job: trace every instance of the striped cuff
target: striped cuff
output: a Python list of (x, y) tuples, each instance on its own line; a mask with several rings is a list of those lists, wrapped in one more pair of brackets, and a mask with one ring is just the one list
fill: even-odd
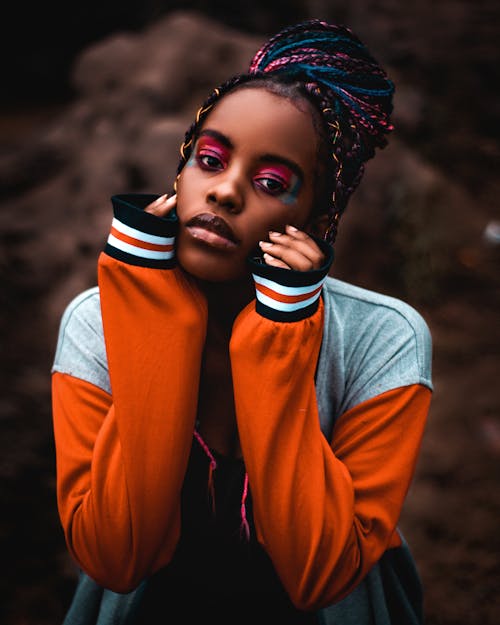
[(248, 261), (250, 265), (256, 289), (256, 311), (261, 315), (274, 321), (298, 321), (313, 315), (317, 310), (323, 284), (333, 261), (333, 248), (324, 241), (313, 237), (325, 256), (325, 262), (319, 269), (303, 272), (273, 267), (265, 264), (260, 255), (252, 257)]
[(154, 268), (172, 268), (175, 264), (175, 235), (177, 231), (178, 221), (175, 214), (164, 218), (144, 212), (144, 208), (159, 196), (151, 194), (124, 194), (111, 197), (114, 213), (110, 233), (104, 249), (106, 254), (128, 264)]

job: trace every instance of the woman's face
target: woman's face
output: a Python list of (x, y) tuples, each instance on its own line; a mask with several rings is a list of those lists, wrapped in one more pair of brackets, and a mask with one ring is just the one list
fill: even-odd
[(199, 279), (211, 281), (227, 281), (237, 279), (248, 273), (246, 258), (255, 248), (260, 240), (268, 240), (269, 230), (283, 232), (285, 225), (290, 224), (302, 230), (307, 227), (312, 212), (318, 140), (307, 101), (300, 107), (286, 99), (261, 88), (245, 88), (228, 94), (219, 101), (204, 122), (189, 160), (182, 171), (177, 184), (177, 212), (180, 224), (177, 240), (177, 258), (184, 269)]

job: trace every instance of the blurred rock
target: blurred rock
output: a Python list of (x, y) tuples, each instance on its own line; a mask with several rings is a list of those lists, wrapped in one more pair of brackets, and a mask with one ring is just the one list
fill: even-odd
[(201, 15), (181, 12), (171, 14), (150, 27), (145, 33), (113, 36), (91, 47), (80, 55), (75, 65), (72, 81), (81, 97), (90, 98), (99, 103), (99, 108), (126, 115), (138, 107), (140, 111), (161, 112), (177, 111), (184, 107), (202, 92), (208, 94), (211, 88), (247, 66), (261, 40), (255, 37), (245, 36)]
[(480, 242), (480, 222), (477, 215), (468, 210), (472, 200), (467, 192), (432, 165), (424, 161), (395, 136), (391, 138), (388, 147), (378, 153), (375, 158), (367, 163), (364, 178), (352, 197), (347, 210), (340, 223), (333, 274), (337, 277), (399, 296), (416, 305), (431, 304), (443, 288), (444, 284), (461, 271), (456, 262), (459, 251), (463, 246)]

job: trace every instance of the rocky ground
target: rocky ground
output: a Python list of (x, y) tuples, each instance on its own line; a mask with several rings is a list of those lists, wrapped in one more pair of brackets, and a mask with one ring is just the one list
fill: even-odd
[[(497, 92), (487, 92), (499, 57), (490, 35), (499, 23), (493, 19), (493, 3), (419, 3), (413, 24), (401, 18), (397, 3), (385, 0), (385, 11), (374, 14), (371, 2), (352, 1), (349, 16), (360, 34), (382, 52), (397, 86), (395, 117), (397, 129), (389, 146), (372, 161), (341, 225), (333, 275), (407, 300), (424, 314), (434, 338), (434, 396), (418, 469), (400, 523), (413, 549), (425, 584), (427, 625), (496, 625), (500, 620), (500, 561), (499, 516), (500, 416), (499, 365), (500, 247), (494, 233), (500, 187), (496, 175), (500, 150), (493, 122), (499, 115)], [(0, 405), (0, 500), (2, 504), (0, 539), (2, 554), (0, 621), (6, 625), (46, 625), (60, 623), (74, 584), (74, 570), (65, 550), (56, 512), (54, 456), (50, 407), (50, 373), (60, 315), (72, 296), (95, 283), (95, 262), (110, 223), (109, 196), (118, 190), (158, 192), (169, 188), (175, 169), (179, 142), (197, 107), (210, 87), (243, 68), (263, 37), (242, 33), (197, 15), (172, 13), (140, 33), (115, 35), (85, 49), (78, 58), (71, 75), (77, 96), (67, 105), (2, 118), (0, 126), (4, 140), (0, 155), (0, 247), (2, 367)], [(478, 22), (477, 6), (485, 10)]]

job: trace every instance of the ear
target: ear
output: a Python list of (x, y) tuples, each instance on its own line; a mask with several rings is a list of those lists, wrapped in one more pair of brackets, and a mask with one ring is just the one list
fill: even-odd
[(313, 218), (306, 224), (305, 231), (310, 234), (322, 239), (324, 236), (326, 231), (329, 224), (329, 216), (326, 214), (322, 214)]

